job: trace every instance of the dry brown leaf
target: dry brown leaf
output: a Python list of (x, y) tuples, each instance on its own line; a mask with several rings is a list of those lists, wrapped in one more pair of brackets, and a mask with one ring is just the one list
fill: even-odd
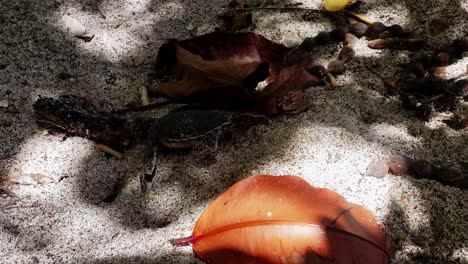
[(278, 114), (282, 112), (295, 113), (299, 113), (308, 109), (311, 105), (307, 98), (305, 98), (303, 93), (306, 88), (310, 86), (320, 85), (323, 84), (323, 80), (316, 76), (311, 74), (301, 65), (294, 65), (289, 67), (288, 67), (281, 70), (277, 78), (273, 81), (263, 90), (257, 95), (256, 106), (257, 112), (269, 115)]
[(183, 48), (176, 46), (176, 59), (179, 63), (172, 66), (171, 71), (175, 80), (174, 82), (161, 83), (149, 90), (158, 95), (164, 95), (172, 99), (176, 99), (185, 97), (199, 93), (205, 93), (210, 91), (214, 93), (221, 91), (220, 95), (228, 95), (230, 90), (237, 89), (242, 84), (243, 80), (259, 66), (262, 61), (253, 61), (248, 59), (236, 58), (221, 60), (204, 60), (201, 56), (193, 54)]
[[(299, 58), (296, 64), (285, 67), (284, 63), (291, 49), (270, 41), (262, 36), (254, 33), (233, 33), (217, 32), (181, 41), (172, 40), (161, 46), (158, 55), (156, 70), (170, 79), (159, 83), (148, 89), (155, 95), (167, 97), (171, 99), (222, 106), (255, 108), (262, 114), (276, 114), (284, 111), (291, 112), (300, 112), (306, 110), (307, 100), (303, 98), (302, 91), (311, 85), (323, 84), (320, 78), (309, 73), (302, 62), (308, 58)], [(264, 80), (268, 87), (259, 91), (254, 90), (256, 85)]]

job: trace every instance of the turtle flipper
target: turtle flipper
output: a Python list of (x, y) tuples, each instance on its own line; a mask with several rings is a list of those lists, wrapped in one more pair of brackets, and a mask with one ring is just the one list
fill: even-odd
[(146, 192), (147, 188), (149, 182), (152, 182), (156, 174), (157, 166), (158, 147), (155, 143), (151, 143), (147, 145), (145, 153), (144, 164), (144, 169), (143, 173), (140, 177), (140, 185), (142, 193)]

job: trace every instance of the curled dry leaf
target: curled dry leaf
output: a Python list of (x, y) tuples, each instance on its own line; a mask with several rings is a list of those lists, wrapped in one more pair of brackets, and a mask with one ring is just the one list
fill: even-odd
[(256, 99), (256, 109), (258, 113), (277, 114), (282, 112), (299, 113), (307, 110), (310, 106), (309, 101), (303, 97), (303, 91), (305, 87), (323, 84), (323, 79), (311, 74), (303, 67), (299, 65), (294, 65), (281, 70), (276, 80), (265, 87)]
[[(158, 53), (156, 68), (159, 74), (168, 77), (169, 81), (161, 82), (148, 89), (152, 94), (167, 97), (171, 99), (221, 106), (249, 107), (268, 110), (273, 107), (261, 105), (265, 103), (270, 104), (275, 101), (283, 99), (279, 97), (290, 93), (289, 91), (301, 92), (310, 85), (321, 82), (314, 82), (317, 78), (306, 71), (301, 62), (302, 58), (295, 59), (295, 64), (286, 66), (284, 62), (288, 60), (291, 49), (279, 44), (272, 42), (260, 35), (253, 33), (234, 33), (216, 32), (181, 41), (171, 40), (161, 46)], [(268, 87), (260, 91), (254, 90), (258, 83), (263, 81), (267, 82)], [(262, 114), (273, 114), (284, 111), (276, 104), (271, 112), (262, 112)]]
[(328, 189), (314, 188), (298, 176), (279, 176), (257, 175), (238, 182), (210, 204), (197, 221), (192, 236), (170, 241), (175, 245), (185, 245), (192, 244), (194, 252), (206, 263), (387, 263), (390, 241), (381, 227), (377, 224), (374, 216), (364, 207), (347, 202), (342, 196)]
[[(192, 82), (192, 87), (190, 91), (180, 92), (181, 88), (175, 91), (166, 87), (157, 86), (152, 89), (153, 93), (164, 95), (170, 98), (179, 98), (186, 95), (191, 95), (201, 91), (212, 90), (228, 90), (229, 87), (241, 85), (243, 80), (259, 66), (263, 61), (270, 65), (270, 73), (278, 73), (284, 56), (289, 52), (289, 48), (272, 42), (260, 35), (253, 33), (232, 33), (216, 32), (181, 41), (171, 40), (161, 46), (159, 50), (156, 65), (156, 70), (174, 79), (178, 82)], [(165, 86), (175, 86), (171, 81)]]
[(209, 92), (214, 93), (218, 96), (229, 95), (236, 92), (237, 88), (242, 85), (242, 81), (260, 65), (261, 61), (252, 61), (234, 58), (232, 59), (209, 61), (211, 60), (204, 60), (201, 56), (196, 55), (181, 47), (176, 46), (175, 56), (177, 61), (182, 62), (175, 66), (174, 73), (176, 80), (171, 82), (164, 83), (160, 83), (151, 90), (156, 94), (162, 94), (174, 99)]

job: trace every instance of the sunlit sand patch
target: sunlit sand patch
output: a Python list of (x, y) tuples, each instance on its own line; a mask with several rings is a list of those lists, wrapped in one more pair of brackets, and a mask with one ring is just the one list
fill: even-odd
[(9, 175), (15, 175), (39, 173), (50, 177), (57, 178), (65, 174), (70, 174), (77, 173), (87, 165), (82, 163), (94, 149), (94, 144), (90, 141), (80, 138), (70, 138), (62, 141), (59, 136), (45, 136), (38, 131), (22, 144), (18, 153), (15, 157), (13, 164), (9, 171)]

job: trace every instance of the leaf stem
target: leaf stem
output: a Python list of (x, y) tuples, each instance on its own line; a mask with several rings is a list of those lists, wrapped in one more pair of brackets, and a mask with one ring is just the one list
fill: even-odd
[(192, 234), (192, 236), (175, 239), (172, 239), (168, 241), (174, 246), (189, 246), (187, 245), (191, 244), (197, 240), (198, 238), (197, 236), (193, 236)]

